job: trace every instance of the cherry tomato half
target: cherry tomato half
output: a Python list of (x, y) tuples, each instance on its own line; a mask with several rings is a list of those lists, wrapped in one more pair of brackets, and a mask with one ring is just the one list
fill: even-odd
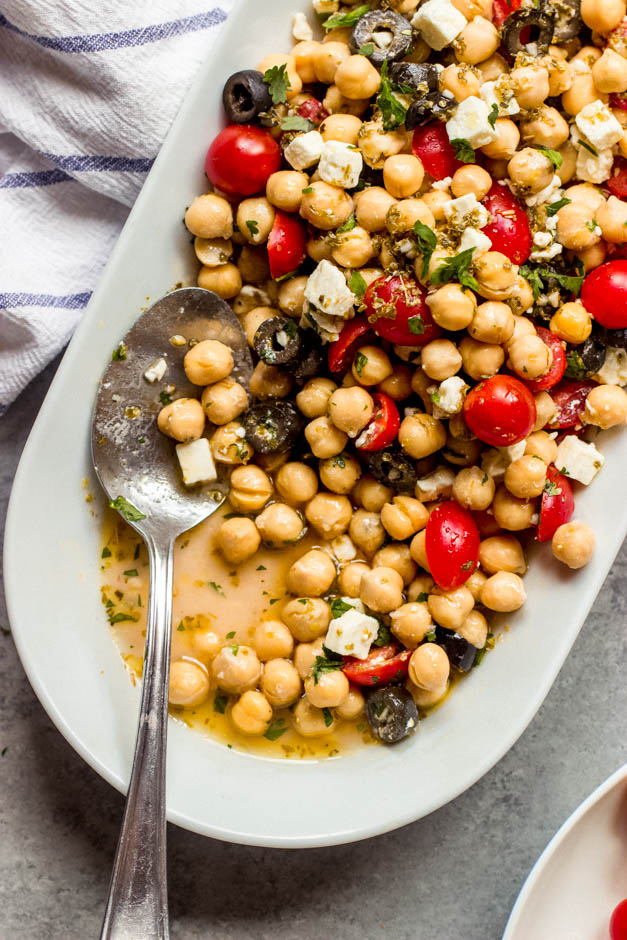
[(269, 133), (261, 128), (248, 125), (229, 125), (217, 135), (209, 147), (205, 162), (205, 170), (210, 181), (219, 189), (231, 195), (250, 196), (263, 190), (270, 175), (279, 170), (281, 163), (281, 153), (279, 145)]
[(319, 124), (329, 116), (326, 110), (318, 99), (312, 97), (307, 99), (298, 106), (296, 110), (299, 116), (303, 117), (317, 124)]
[(569, 521), (573, 514), (575, 505), (571, 486), (567, 478), (552, 465), (547, 468), (545, 487), (540, 500), (539, 519), (536, 537), (538, 541), (543, 542), (551, 539), (557, 529), (563, 524)]
[(492, 446), (508, 446), (524, 439), (530, 432), (536, 420), (536, 408), (534, 399), (528, 388), (518, 379), (508, 375), (498, 374), (478, 384), (465, 398), (463, 411), (468, 427), (480, 440)]
[(525, 383), (532, 393), (536, 394), (541, 391), (551, 388), (557, 384), (563, 376), (567, 365), (565, 352), (560, 338), (554, 333), (540, 326), (536, 326), (536, 332), (547, 347), (552, 351), (553, 357), (552, 365), (545, 374), (536, 379), (530, 380), (526, 380)]
[(296, 270), (306, 255), (306, 232), (304, 224), (295, 216), (276, 210), (274, 222), (268, 238), (267, 247), (271, 275), (274, 280)]
[(549, 393), (555, 404), (557, 409), (556, 413), (547, 426), (550, 429), (557, 429), (573, 427), (580, 423), (580, 417), (584, 410), (586, 399), (591, 389), (595, 387), (596, 383), (586, 380), (564, 379), (560, 384), (551, 389)]
[(604, 263), (589, 273), (583, 283), (581, 294), (581, 301), (590, 314), (602, 325), (610, 329), (622, 329), (627, 328), (627, 260), (616, 260)]
[(364, 294), (364, 302), (368, 320), (377, 335), (395, 344), (407, 346), (423, 346), (440, 335), (440, 328), (434, 323), (429, 309), (425, 302), (426, 293), (415, 278), (403, 274), (390, 276), (384, 274), (371, 283)]
[(478, 565), (480, 540), (478, 528), (471, 513), (453, 501), (447, 501), (436, 507), (432, 512), (426, 525), (425, 547), (430, 573), (438, 585), (445, 590), (452, 590), (463, 585)]
[(412, 140), (412, 152), (419, 157), (426, 171), (437, 181), (453, 175), (458, 168), (465, 165), (456, 158), (455, 151), (449, 140), (445, 122), (434, 121), (436, 122), (417, 128), (414, 132)]
[(627, 898), (619, 902), (612, 915), (609, 926), (610, 936), (610, 940), (627, 940)]
[(520, 8), (522, 0), (493, 0), (493, 10), (492, 17), (494, 24), (497, 28), (500, 28), (509, 15)]
[(490, 213), (492, 218), (489, 224), (482, 229), (482, 233), (490, 238), (494, 249), (504, 254), (515, 264), (523, 264), (529, 257), (532, 246), (531, 231), (527, 214), (508, 189), (499, 183), (494, 183), (482, 203)]
[[(605, 184), (612, 194), (619, 198), (627, 198), (627, 161), (616, 158), (614, 162), (613, 170), (619, 170), (607, 180)], [(625, 108), (627, 111), (627, 102)]]
[(407, 676), (409, 663), (412, 651), (405, 649), (399, 652), (400, 648), (397, 643), (391, 643), (379, 648), (373, 648), (366, 659), (358, 659), (354, 657), (346, 657), (342, 670), (349, 680), (359, 685), (366, 686), (382, 686), (394, 681), (400, 681)]
[(365, 316), (358, 315), (344, 325), (337, 340), (329, 344), (328, 351), (328, 365), (331, 372), (343, 372), (349, 369), (357, 349), (363, 344), (366, 337), (372, 334), (372, 328)]
[(374, 411), (372, 417), (367, 425), (355, 441), (356, 450), (370, 452), (380, 450), (390, 445), (395, 439), (400, 426), (400, 418), (398, 410), (393, 400), (386, 394), (376, 391), (372, 396), (374, 403)]
[(623, 110), (627, 110), (627, 95), (618, 93), (610, 93), (610, 106), (613, 108), (617, 108)]

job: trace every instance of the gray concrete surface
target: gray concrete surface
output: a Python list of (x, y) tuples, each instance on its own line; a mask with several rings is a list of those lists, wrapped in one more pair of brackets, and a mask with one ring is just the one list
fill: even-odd
[[(510, 910), (531, 866), (557, 828), (588, 793), (626, 760), (627, 685), (625, 681), (627, 554), (624, 546), (557, 681), (531, 726), (504, 759), (469, 791), (433, 815), (396, 832), (356, 845), (296, 852), (248, 848), (211, 841), (172, 826), (168, 834), (172, 940), (204, 937), (225, 940), (359, 940), (382, 937), (391, 940), (496, 940), (501, 937)], [(122, 798), (82, 762), (52, 725), (30, 689), (15, 652), (0, 591), (0, 703), (0, 778), (2, 789), (0, 808), (0, 940), (89, 940), (97, 937), (122, 810)], [(0, 421), (0, 518), (3, 522), (12, 479), (23, 446), (54, 371), (54, 363), (21, 397)]]

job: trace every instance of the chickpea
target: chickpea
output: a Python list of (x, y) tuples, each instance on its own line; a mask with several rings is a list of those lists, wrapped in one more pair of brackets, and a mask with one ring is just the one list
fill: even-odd
[(355, 502), (369, 512), (380, 512), (383, 506), (391, 500), (392, 496), (392, 490), (368, 475), (363, 475), (354, 487), (353, 496)]
[(374, 512), (369, 512), (363, 509), (359, 509), (352, 514), (349, 526), (349, 534), (352, 540), (366, 555), (371, 556), (379, 549), (385, 540), (385, 531), (382, 525), (379, 514)]
[(424, 201), (418, 198), (408, 198), (400, 201), (390, 207), (386, 217), (386, 226), (391, 234), (400, 234), (413, 231), (415, 224), (419, 221), (433, 229), (436, 224), (432, 213)]
[(291, 54), (294, 60), (294, 66), (303, 84), (311, 84), (316, 82), (316, 75), (314, 67), (314, 56), (318, 50), (320, 43), (312, 40), (304, 40), (296, 44), (291, 50)]
[(243, 517), (236, 517), (223, 521), (218, 531), (216, 539), (217, 545), (228, 562), (232, 564), (240, 564), (255, 554), (259, 547), (261, 540), (261, 536), (253, 520)]
[(194, 250), (197, 258), (205, 267), (216, 267), (228, 262), (233, 254), (233, 246), (231, 241), (226, 239), (205, 239), (197, 237), (194, 240)]
[(360, 599), (368, 608), (378, 613), (387, 613), (400, 607), (403, 602), (402, 592), (403, 588), (403, 581), (401, 576), (395, 569), (384, 567), (377, 567), (364, 574), (362, 578), (360, 592)]
[(529, 435), (526, 441), (525, 455), (534, 456), (539, 457), (547, 466), (555, 461), (557, 457), (557, 444), (546, 431), (538, 430)]
[(344, 496), (333, 493), (318, 493), (307, 503), (305, 514), (308, 521), (322, 538), (329, 540), (336, 538), (347, 531), (352, 513), (352, 508), (349, 500)]
[(284, 707), (290, 705), (300, 696), (302, 687), (300, 676), (292, 663), (284, 658), (274, 658), (265, 663), (260, 682), (261, 690), (271, 704), (276, 707)]
[(329, 114), (342, 113), (346, 113), (357, 116), (361, 116), (368, 108), (370, 104), (370, 99), (346, 99), (340, 92), (336, 85), (331, 85), (327, 90), (322, 102), (322, 105)]
[(509, 357), (508, 364), (520, 377), (530, 379), (538, 378), (546, 373), (552, 364), (552, 351), (538, 336), (528, 335), (516, 340), (509, 344)]
[(508, 64), (500, 54), (495, 53), (484, 61), (477, 64), (477, 67), (482, 77), (482, 82), (492, 81), (509, 72), (509, 68)]
[(572, 569), (578, 569), (586, 565), (592, 557), (595, 547), (595, 533), (589, 525), (579, 520), (572, 520), (558, 527), (552, 538), (552, 549), (554, 557)]
[(229, 347), (219, 341), (211, 340), (204, 340), (197, 343), (188, 350), (184, 358), (184, 367), (186, 375), (189, 381), (197, 385), (205, 385), (222, 380), (228, 376), (232, 370), (234, 362), (232, 353)]
[(492, 185), (492, 179), (489, 173), (482, 168), (474, 164), (468, 164), (459, 168), (454, 174), (451, 181), (451, 189), (454, 196), (459, 197), (470, 194), (474, 194), (478, 202), (486, 196)]
[(332, 114), (320, 125), (319, 130), (325, 141), (333, 140), (340, 141), (356, 146), (358, 140), (358, 136), (362, 123), (359, 117), (349, 114)]
[(243, 330), (246, 336), (249, 347), (253, 347), (254, 343), (254, 337), (259, 327), (263, 323), (267, 320), (277, 316), (278, 314), (276, 310), (268, 306), (263, 306), (259, 307), (255, 307), (243, 314), (240, 321)]
[(306, 245), (306, 250), (309, 257), (316, 262), (324, 260), (332, 261), (331, 246), (331, 242), (326, 236), (314, 237), (309, 239)]
[(259, 659), (263, 662), (277, 658), (287, 658), (291, 656), (294, 644), (292, 634), (286, 625), (280, 621), (265, 621), (258, 624), (255, 629), (253, 639), (253, 644)]
[(303, 414), (309, 418), (315, 418), (325, 416), (327, 412), (329, 399), (337, 387), (336, 383), (329, 379), (318, 377), (308, 381), (303, 388), (296, 396), (296, 403)]
[(277, 547), (292, 543), (300, 538), (304, 533), (304, 525), (301, 516), (291, 507), (283, 503), (276, 502), (269, 505), (257, 516), (255, 522), (264, 543), (272, 547)]
[(328, 417), (320, 416), (311, 421), (305, 428), (304, 434), (314, 455), (320, 459), (335, 457), (343, 451), (348, 440), (348, 436), (333, 425)]
[(417, 572), (417, 567), (410, 554), (409, 546), (402, 542), (392, 542), (377, 551), (372, 560), (373, 567), (387, 567), (392, 568), (400, 574), (403, 580), (404, 585), (409, 585), (415, 577)]
[(392, 611), (390, 615), (391, 625), (391, 632), (409, 649), (415, 649), (424, 639), (425, 635), (433, 629), (433, 622), (426, 603), (410, 602), (403, 605), (396, 610)]
[(594, 425), (603, 429), (607, 429), (627, 422), (627, 394), (621, 387), (612, 385), (601, 385), (593, 388), (588, 395), (583, 414), (584, 423)]
[(474, 606), (474, 597), (467, 587), (462, 586), (454, 590), (446, 591), (438, 591), (429, 595), (427, 603), (428, 609), (435, 622), (447, 629), (456, 630), (464, 621)]
[(282, 312), (297, 319), (301, 318), (304, 302), (304, 292), (307, 280), (306, 276), (292, 278), (282, 283), (279, 288), (278, 295), (278, 304)]
[(233, 211), (227, 200), (220, 196), (210, 193), (196, 197), (186, 211), (185, 220), (186, 227), (192, 234), (201, 238), (210, 239), (218, 238), (225, 239), (230, 239), (233, 233)]
[(496, 118), (494, 129), (497, 135), (496, 139), (485, 145), (480, 148), (483, 153), (490, 158), (502, 160), (510, 160), (515, 153), (520, 139), (520, 133), (516, 124), (508, 118)]
[(536, 408), (536, 421), (533, 428), (534, 432), (538, 431), (551, 422), (557, 410), (554, 402), (550, 395), (543, 391), (534, 396)]
[(578, 114), (586, 105), (598, 100), (607, 102), (608, 96), (599, 91), (596, 87), (591, 72), (581, 72), (572, 70), (572, 75), (573, 79), (571, 85), (561, 96), (562, 107), (567, 114), (574, 116)]
[[(447, 191), (437, 190), (433, 190), (422, 195), (422, 200), (431, 212), (436, 222), (443, 222), (446, 218), (445, 208), (452, 199), (451, 194)], [(422, 270), (422, 256), (420, 256), (420, 266)]]
[(600, 33), (607, 33), (619, 26), (626, 14), (626, 6), (624, 0), (605, 0), (601, 3), (596, 0), (582, 0), (581, 7), (581, 15), (584, 22), (590, 29)]
[(349, 58), (350, 54), (349, 50), (345, 44), (340, 42), (327, 42), (319, 45), (317, 49), (313, 50), (312, 59), (317, 81), (327, 84), (333, 84), (336, 72), (340, 64)]
[(352, 438), (356, 437), (363, 428), (369, 423), (374, 411), (374, 402), (370, 394), (363, 388), (357, 386), (349, 388), (341, 388), (333, 391), (328, 400), (328, 412), (334, 426)]
[(318, 481), (315, 471), (305, 464), (297, 462), (287, 462), (280, 468), (275, 479), (277, 490), (286, 503), (299, 504), (308, 501), (314, 497), (318, 488)]
[(296, 704), (293, 711), (293, 718), (296, 729), (301, 735), (309, 737), (325, 735), (334, 731), (336, 726), (335, 718), (329, 725), (325, 717), (325, 713), (320, 709), (312, 705), (309, 701), (307, 697), (303, 697)]
[(399, 199), (404, 199), (414, 195), (421, 187), (424, 177), (424, 168), (419, 158), (409, 154), (399, 154), (387, 158), (383, 166), (383, 177), (386, 190), (393, 196)]
[(356, 221), (361, 227), (370, 232), (380, 231), (386, 227), (386, 220), (389, 209), (396, 204), (396, 200), (382, 187), (372, 186), (355, 195), (355, 209)]
[(210, 440), (210, 446), (214, 460), (220, 463), (233, 465), (247, 463), (253, 455), (253, 450), (245, 439), (245, 431), (240, 422), (236, 420), (217, 428)]
[(288, 602), (283, 609), (282, 616), (291, 633), (300, 643), (308, 642), (326, 634), (331, 616), (330, 606), (319, 597), (308, 598), (302, 597)]
[(413, 560), (422, 568), (426, 571), (429, 571), (425, 545), (425, 530), (423, 529), (414, 536), (410, 544), (410, 553)]
[(426, 296), (426, 301), (435, 322), (444, 329), (454, 331), (465, 329), (472, 321), (476, 308), (476, 302), (472, 293), (457, 284), (447, 284)]
[(512, 336), (515, 324), (514, 317), (508, 305), (497, 301), (487, 301), (478, 306), (468, 330), (472, 338), (482, 343), (499, 344), (507, 342)]
[(434, 453), (442, 448), (446, 442), (446, 431), (441, 421), (427, 414), (415, 413), (403, 419), (398, 434), (398, 441), (405, 452), (415, 459), (420, 459)]
[(411, 392), (411, 371), (407, 365), (397, 363), (393, 365), (391, 374), (378, 385), (378, 389), (397, 402), (402, 401), (410, 396)]
[(456, 374), (462, 366), (462, 357), (454, 343), (445, 339), (436, 339), (424, 346), (422, 352), (421, 362), (424, 372), (431, 378), (437, 381), (442, 381)]
[(185, 659), (179, 659), (172, 663), (170, 671), (168, 700), (171, 705), (192, 707), (201, 704), (207, 697), (210, 687), (209, 679), (206, 670), (198, 664)]
[(596, 220), (601, 230), (604, 239), (609, 242), (617, 244), (624, 244), (627, 240), (627, 206), (624, 201), (612, 195), (601, 207), (598, 211), (596, 216)]
[(410, 693), (417, 707), (423, 709), (430, 708), (442, 700), (447, 693), (449, 685), (448, 680), (439, 688), (433, 691), (423, 689), (417, 686), (409, 679), (405, 683), (406, 688)]
[(462, 507), (473, 510), (486, 510), (491, 503), (495, 492), (495, 484), (491, 477), (477, 466), (463, 468), (456, 476), (453, 485), (453, 496)]
[(407, 590), (407, 597), (409, 602), (426, 603), (427, 595), (434, 589), (434, 580), (427, 574), (419, 574), (411, 583)]
[(261, 674), (261, 664), (255, 652), (247, 646), (241, 645), (230, 645), (223, 647), (211, 663), (210, 669), (212, 677), (218, 686), (228, 693), (242, 693), (256, 686)]
[(533, 291), (531, 285), (524, 277), (519, 274), (513, 287), (509, 289), (508, 288), (506, 302), (516, 317), (520, 318), (521, 314), (532, 309), (534, 302)]
[(219, 425), (225, 424), (233, 420), (241, 414), (248, 406), (248, 395), (244, 387), (231, 378), (226, 378), (205, 388), (201, 397), (201, 404), (205, 411), (208, 420), (214, 424)]
[[(297, 212), (300, 207), (303, 191), (309, 184), (308, 176), (304, 173), (293, 170), (281, 170), (270, 175), (266, 185), (266, 199), (270, 205), (287, 212)], [(251, 240), (249, 228), (245, 225), (245, 221), (257, 217), (249, 215), (242, 215), (242, 220), (247, 231), (242, 231), (239, 220), (241, 207), (246, 203), (255, 202), (255, 200), (243, 200), (238, 210), (238, 226), (248, 241), (252, 240), (256, 243), (263, 241), (259, 236), (254, 236)]]
[(258, 245), (267, 241), (275, 219), (275, 211), (273, 205), (264, 197), (257, 196), (241, 200), (237, 210), (236, 219), (238, 228), (245, 240), (252, 244)]
[(562, 164), (557, 173), (563, 185), (572, 180), (576, 173), (577, 151), (573, 144), (569, 140), (564, 144), (558, 148), (558, 152), (562, 158)]
[(399, 130), (386, 132), (383, 128), (383, 122), (379, 121), (368, 121), (363, 124), (359, 134), (358, 145), (365, 163), (373, 169), (382, 169), (387, 157), (400, 153), (404, 149), (406, 142), (406, 135)]
[(334, 670), (333, 672), (323, 673), (316, 679), (312, 676), (308, 676), (304, 681), (305, 694), (310, 703), (319, 708), (327, 708), (339, 706), (348, 696), (350, 689), (348, 680), (342, 670)]
[(234, 705), (231, 711), (231, 719), (237, 730), (244, 734), (257, 735), (264, 734), (272, 718), (272, 707), (264, 695), (260, 691), (250, 690), (245, 692)]
[(368, 231), (359, 226), (355, 226), (352, 230), (335, 235), (334, 246), (331, 251), (331, 257), (338, 265), (351, 268), (360, 268), (370, 260), (376, 252), (374, 244)]
[(592, 67), (591, 71), (595, 87), (602, 93), (621, 93), (627, 91), (627, 60), (608, 47)]
[(209, 619), (200, 614), (197, 619), (203, 623), (204, 628), (195, 629), (192, 635), (192, 642), (194, 657), (206, 664), (219, 652), (223, 642), (212, 629), (208, 628)]
[(388, 533), (393, 539), (400, 540), (408, 539), (427, 524), (428, 512), (424, 505), (419, 500), (409, 496), (400, 495), (394, 497), (392, 501), (381, 508), (381, 522)]
[(443, 454), (448, 462), (461, 467), (470, 467), (478, 461), (481, 451), (481, 443), (476, 440), (465, 441), (454, 437), (451, 435), (447, 435), (446, 449)]
[(260, 360), (255, 367), (250, 379), (250, 392), (256, 398), (261, 400), (271, 398), (283, 398), (290, 394), (293, 383), (292, 375), (288, 372), (267, 364)]
[(522, 110), (532, 110), (540, 106), (549, 95), (550, 89), (549, 72), (547, 68), (542, 65), (532, 65), (513, 69), (510, 76), (512, 87), (517, 101)]
[(361, 561), (353, 561), (343, 566), (340, 571), (338, 578), (338, 586), (343, 596), (354, 598), (358, 598), (360, 589), (361, 581), (364, 573), (370, 570), (370, 566)]
[(348, 220), (353, 210), (353, 200), (345, 190), (320, 180), (311, 182), (308, 188), (313, 191), (302, 195), (300, 214), (303, 218), (317, 228), (328, 231), (338, 227)]
[(586, 204), (579, 202), (573, 202), (563, 207), (557, 214), (557, 238), (565, 247), (575, 250), (582, 250), (590, 247), (598, 243), (601, 235), (597, 234), (593, 212)]
[(493, 511), (495, 520), (500, 527), (512, 531), (518, 531), (528, 528), (532, 523), (532, 517), (535, 511), (534, 503), (515, 496), (502, 484), (496, 491), (493, 503)]
[(498, 48), (500, 40), (498, 31), (490, 19), (478, 15), (473, 18), (462, 31), (452, 45), (457, 59), (461, 62), (472, 65), (483, 62), (495, 53)]
[(546, 477), (547, 466), (539, 456), (524, 455), (507, 466), (504, 482), (508, 490), (515, 496), (525, 499), (540, 496), (544, 488)]
[(356, 54), (344, 59), (338, 66), (334, 77), (334, 81), (341, 94), (346, 98), (352, 100), (369, 98), (377, 92), (381, 84), (381, 80), (379, 72), (366, 56)]
[(361, 467), (358, 461), (351, 455), (344, 453), (320, 462), (319, 469), (320, 481), (333, 493), (344, 495), (350, 493), (361, 474)]
[(312, 549), (292, 564), (287, 575), (287, 587), (289, 592), (301, 596), (318, 597), (328, 591), (336, 576), (335, 565), (327, 553), (319, 549)]
[(351, 685), (347, 696), (340, 705), (336, 707), (336, 717), (340, 719), (349, 720), (353, 720), (360, 716), (363, 712), (365, 707), (365, 698), (358, 686)]
[(493, 300), (501, 299), (502, 293), (514, 285), (518, 274), (518, 267), (499, 251), (488, 251), (481, 254), (474, 264), (475, 275), (478, 282), (480, 295)]
[(235, 511), (246, 512), (253, 512), (261, 509), (272, 495), (272, 484), (266, 473), (259, 467), (253, 465), (234, 467), (231, 474), (230, 483), (229, 502)]
[(485, 574), (477, 567), (466, 581), (465, 585), (471, 593), (476, 603), (480, 601), (480, 595), (483, 585), (487, 579)]
[(522, 195), (534, 194), (546, 188), (552, 181), (555, 171), (554, 166), (547, 156), (540, 151), (530, 147), (525, 147), (513, 155), (508, 164), (508, 173), (518, 192)]
[(383, 350), (375, 346), (368, 345), (358, 348), (351, 369), (352, 376), (360, 385), (369, 386), (378, 384), (392, 374), (392, 367), (388, 356)]
[(591, 318), (584, 306), (579, 301), (564, 303), (552, 317), (550, 323), (550, 330), (558, 335), (560, 339), (575, 345), (581, 344), (589, 337), (592, 327)]
[(488, 632), (488, 628), (486, 619), (482, 613), (477, 610), (472, 610), (462, 625), (456, 630), (461, 636), (478, 649), (484, 649), (486, 645)]
[(557, 149), (569, 139), (569, 126), (558, 110), (546, 105), (542, 105), (530, 113), (534, 116), (520, 122), (520, 129), (522, 140), (526, 143), (534, 143), (550, 149)]
[(413, 652), (409, 662), (409, 677), (414, 684), (420, 688), (429, 691), (439, 690), (446, 686), (450, 671), (450, 663), (444, 650), (439, 646), (433, 643), (424, 643)]
[(480, 597), (482, 605), (489, 609), (500, 612), (512, 612), (519, 609), (524, 603), (526, 599), (526, 594), (522, 580), (517, 574), (502, 570), (489, 577), (483, 586)]
[(212, 267), (203, 266), (197, 276), (197, 283), (199, 287), (214, 292), (224, 299), (230, 299), (236, 296), (242, 288), (242, 275), (237, 267), (233, 263), (228, 263)]
[(499, 571), (513, 572), (519, 575), (524, 575), (526, 571), (526, 562), (521, 544), (513, 535), (503, 534), (490, 537), (482, 540), (480, 544), (479, 561), (485, 572), (493, 574)]
[(464, 337), (459, 346), (464, 369), (473, 379), (478, 380), (495, 375), (503, 364), (505, 357), (501, 346), (476, 341), (470, 337)]
[(201, 404), (196, 399), (180, 398), (163, 407), (159, 412), (157, 422), (159, 430), (164, 434), (180, 442), (187, 442), (199, 439), (202, 435), (205, 425), (205, 416)]
[(449, 91), (459, 103), (460, 102), (471, 96), (479, 96), (480, 88), (482, 81), (480, 72), (474, 67), (463, 64), (451, 64), (444, 69), (440, 75), (440, 89), (443, 91)]

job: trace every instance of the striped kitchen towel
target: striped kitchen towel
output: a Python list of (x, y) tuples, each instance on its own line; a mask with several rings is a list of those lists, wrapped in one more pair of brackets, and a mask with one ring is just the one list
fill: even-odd
[(119, 232), (198, 66), (204, 61), (234, 0), (105, 0), (1, 0), (0, 25), (0, 415), (25, 386), (65, 345), (85, 308)]

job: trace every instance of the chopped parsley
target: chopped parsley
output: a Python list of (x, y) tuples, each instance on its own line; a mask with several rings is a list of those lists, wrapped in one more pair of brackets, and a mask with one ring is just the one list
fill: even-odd
[(342, 225), (337, 228), (337, 233), (341, 233), (349, 231), (356, 227), (356, 220), (353, 212), (346, 221)]
[(109, 502), (110, 508), (117, 510), (127, 521), (134, 522), (146, 518), (145, 514), (141, 513), (137, 508), (122, 496), (118, 496), (116, 499)]
[(436, 634), (435, 629), (434, 629), (425, 634), (424, 639), (427, 642), (434, 642), (436, 638)]
[(428, 600), (428, 596), (429, 596), (427, 592), (420, 592), (417, 598), (417, 602), (420, 603), (426, 603)]
[(295, 269), (279, 277), (274, 279), (276, 283), (280, 283), (289, 279), (293, 277), (297, 274), (298, 269)]
[(265, 738), (271, 741), (276, 740), (288, 730), (285, 724), (285, 719), (281, 718), (271, 722), (264, 734)]
[(347, 13), (336, 13), (323, 22), (323, 27), (326, 31), (338, 28), (354, 26), (357, 22), (364, 14), (369, 12), (369, 6), (364, 4)]
[(494, 103), (488, 116), (488, 122), (494, 130), (495, 128), (496, 121), (499, 115), (499, 107), (497, 103)]
[(384, 60), (381, 70), (381, 82), (379, 94), (376, 100), (381, 113), (384, 131), (388, 132), (394, 130), (404, 123), (407, 111), (403, 104), (396, 98), (392, 91), (392, 86), (387, 76), (387, 60)]
[(340, 454), (333, 458), (333, 466), (337, 466), (343, 469), (346, 467), (346, 461), (343, 455)]
[(113, 556), (109, 548), (105, 546), (102, 551), (101, 556), (102, 560), (103, 559)]
[(235, 636), (235, 631), (230, 631), (230, 632), (226, 634), (226, 639), (233, 639)]
[(544, 282), (553, 280), (566, 290), (571, 291), (578, 297), (583, 281), (583, 275), (568, 275), (559, 273), (549, 268), (533, 268), (526, 264), (519, 267), (519, 274), (527, 279), (532, 289), (534, 300), (537, 300), (540, 294), (545, 288)]
[(286, 131), (298, 131), (307, 132), (313, 129), (314, 123), (308, 119), (298, 115), (290, 115), (283, 119), (280, 126), (281, 130)]
[(487, 483), (489, 478), (487, 473), (485, 471), (483, 477), (481, 481), (481, 485), (485, 485), (485, 483)]
[(273, 104), (284, 103), (287, 99), (287, 92), (291, 87), (286, 64), (274, 66), (265, 72), (263, 78), (263, 82), (268, 85)]
[(464, 571), (468, 571), (472, 569), (474, 563), (472, 560), (468, 560), (468, 561), (460, 565), (460, 570)]
[(365, 280), (359, 271), (355, 270), (351, 273), (348, 284), (350, 290), (359, 298), (362, 298), (367, 288), (367, 285)]
[(260, 564), (256, 569), (256, 571), (263, 571), (267, 570), (265, 565)]
[(546, 215), (550, 217), (554, 216), (559, 210), (572, 202), (573, 201), (563, 196), (563, 198), (553, 203), (549, 204), (545, 206)]
[(544, 490), (548, 496), (556, 496), (562, 493), (561, 488), (553, 481), (547, 480), (545, 481)]
[(463, 138), (457, 138), (450, 141), (455, 150), (456, 159), (466, 164), (473, 164), (476, 162), (475, 151), (467, 140)]
[(563, 161), (561, 154), (554, 150), (549, 148), (542, 145), (537, 145), (537, 149), (541, 150), (548, 158), (553, 164), (558, 171), (561, 168)]
[(309, 186), (302, 189), (302, 194), (310, 194), (314, 192), (313, 186)]
[(386, 625), (380, 623), (377, 638), (373, 641), (373, 645), (377, 647), (381, 647), (385, 645), (390, 642), (390, 631)]
[(164, 406), (171, 404), (173, 400), (170, 394), (162, 390), (159, 395), (159, 399), (160, 403)]
[(478, 283), (474, 277), (469, 274), (469, 268), (472, 262), (474, 249), (469, 248), (450, 258), (445, 260), (443, 264), (435, 270), (430, 279), (433, 284), (445, 284), (455, 280), (463, 286), (475, 290), (479, 289)]
[(134, 568), (135, 569), (130, 569), (123, 572), (124, 576), (129, 577), (134, 577), (138, 576), (138, 570)]
[(259, 228), (257, 220), (246, 220), (246, 225), (252, 237), (259, 233)]
[(112, 361), (125, 361), (127, 358), (128, 349), (125, 343), (121, 342), (117, 346), (112, 353), (111, 357)]
[(322, 710), (324, 721), (326, 727), (330, 727), (333, 723), (333, 715), (328, 707), (324, 707)]
[(180, 632), (184, 632), (186, 628), (182, 620), (177, 627), (177, 631)]
[(374, 51), (374, 43), (366, 43), (360, 47), (358, 51), (358, 54), (368, 57), (371, 56)]
[(576, 350), (573, 350), (566, 355), (566, 363), (565, 376), (573, 378), (586, 378), (588, 375), (588, 371), (580, 355)]
[(440, 400), (440, 395), (439, 390), (438, 390), (431, 392), (429, 395), (430, 401), (434, 404), (439, 404)]
[(586, 228), (591, 232), (594, 233), (597, 227), (597, 223), (593, 220), (588, 220), (585, 224)]
[(209, 581), (208, 584), (215, 592), (222, 596), (225, 596), (224, 591), (221, 585), (220, 585), (214, 581)]
[(348, 611), (354, 609), (354, 605), (347, 603), (340, 598), (336, 598), (330, 603), (332, 619), (338, 618)]
[[(578, 142), (582, 147), (588, 151), (597, 158), (599, 156), (598, 152), (592, 145), (580, 138)], [(560, 159), (560, 166), (561, 164), (561, 157)]]
[(114, 614), (109, 617), (109, 623), (112, 625), (121, 622), (126, 621), (130, 621), (137, 622), (138, 618), (134, 617), (129, 614), (120, 612), (121, 613)]
[(320, 656), (316, 656), (311, 672), (314, 679), (314, 684), (318, 684), (321, 675), (341, 669), (344, 664), (343, 658), (334, 653), (323, 646), (323, 651), (324, 655)]
[(220, 714), (225, 714), (226, 709), (228, 702), (228, 698), (225, 694), (217, 693), (214, 698), (214, 704), (213, 702), (214, 711)]
[(414, 223), (413, 229), (417, 239), (417, 247), (423, 258), (422, 276), (425, 277), (428, 270), (433, 252), (437, 246), (437, 238), (435, 233), (425, 224), (419, 220)]
[(362, 353), (358, 352), (354, 360), (355, 370), (360, 377), (361, 377), (363, 368), (367, 365), (368, 357)]
[(239, 651), (239, 645), (235, 644), (230, 647), (233, 656), (237, 656)]
[(424, 320), (420, 314), (416, 314), (408, 318), (407, 322), (410, 332), (414, 335), (420, 335), (424, 334), (425, 330)]

